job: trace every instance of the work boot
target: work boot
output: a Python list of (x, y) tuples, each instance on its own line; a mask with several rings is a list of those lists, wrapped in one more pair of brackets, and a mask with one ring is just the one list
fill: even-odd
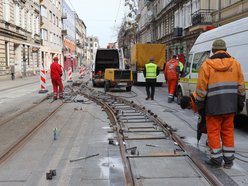
[(223, 167), (227, 169), (230, 169), (233, 165), (233, 161), (230, 162), (226, 163), (225, 163)]
[(228, 157), (223, 156), (225, 157), (223, 157), (225, 163), (223, 167), (227, 169), (229, 169), (233, 166), (233, 162), (235, 158), (233, 154), (232, 156)]
[(213, 168), (220, 168), (221, 167), (221, 163), (218, 162), (213, 160), (214, 159), (210, 159), (204, 162), (206, 163), (206, 164)]
[(173, 100), (170, 96), (168, 99), (168, 103), (172, 103)]

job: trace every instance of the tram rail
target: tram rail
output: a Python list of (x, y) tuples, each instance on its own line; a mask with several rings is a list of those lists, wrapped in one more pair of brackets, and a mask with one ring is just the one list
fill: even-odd
[[(125, 173), (126, 185), (142, 185), (141, 181), (134, 176), (136, 171), (130, 160), (137, 158), (145, 158), (149, 157), (153, 158), (166, 157), (170, 157), (174, 158), (181, 157), (187, 157), (195, 167), (196, 166), (202, 177), (204, 177), (210, 185), (214, 185), (218, 186), (223, 185), (213, 173), (207, 169), (203, 162), (199, 160), (195, 154), (174, 131), (174, 129), (162, 120), (155, 114), (151, 110), (147, 110), (145, 107), (137, 105), (133, 101), (129, 101), (123, 98), (122, 98), (101, 92), (86, 86), (87, 85), (81, 85), (81, 94), (100, 105), (104, 109), (108, 115), (111, 122), (111, 126), (116, 135), (116, 139), (108, 139), (111, 140), (116, 140), (120, 148), (121, 155), (123, 160), (124, 168)], [(156, 145), (152, 145), (152, 142), (159, 139), (172, 140), (177, 147), (172, 151), (169, 150), (165, 152), (147, 153), (142, 154), (137, 150), (143, 148), (136, 146), (130, 146), (133, 144), (128, 142), (136, 140), (150, 141), (151, 143), (150, 147), (156, 147)], [(124, 125), (130, 123), (135, 124), (145, 124), (150, 126), (128, 126)], [(163, 136), (158, 135), (158, 136), (152, 134), (163, 132)], [(141, 135), (141, 133), (145, 133), (145, 135)]]

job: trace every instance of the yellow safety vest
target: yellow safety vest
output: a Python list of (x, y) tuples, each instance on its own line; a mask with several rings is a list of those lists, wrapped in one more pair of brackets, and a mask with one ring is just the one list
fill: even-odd
[(184, 67), (183, 63), (182, 63), (179, 61), (180, 72), (182, 72)]
[(155, 79), (157, 76), (157, 65), (153, 63), (149, 63), (145, 65), (146, 71), (146, 79)]

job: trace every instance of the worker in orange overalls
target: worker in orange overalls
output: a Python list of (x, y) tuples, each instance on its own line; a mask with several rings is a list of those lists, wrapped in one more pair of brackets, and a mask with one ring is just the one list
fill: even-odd
[(63, 75), (62, 70), (62, 68), (60, 64), (58, 64), (59, 59), (57, 58), (59, 57), (54, 57), (53, 60), (53, 62), (50, 67), (50, 74), (53, 87), (53, 99), (56, 100), (58, 95), (58, 89), (59, 91), (59, 99), (63, 99), (63, 86), (61, 76)]
[(205, 109), (208, 140), (208, 145), (211, 150), (210, 160), (206, 161), (205, 163), (213, 167), (220, 167), (222, 164), (223, 159), (224, 161), (224, 168), (231, 168), (233, 164), (235, 150), (234, 149), (234, 115), (242, 110), (244, 106), (245, 94), (244, 77), (239, 62), (229, 55), (226, 51), (227, 50), (225, 41), (221, 39), (213, 41), (212, 49), (213, 55), (203, 63), (199, 70), (198, 79), (196, 90), (197, 95), (196, 102), (199, 112)]
[(168, 99), (168, 103), (171, 103), (174, 99), (174, 94), (176, 90), (176, 86), (178, 81), (180, 71), (179, 62), (176, 55), (173, 55), (172, 59), (167, 62), (165, 67), (164, 72), (165, 79), (168, 84), (168, 92), (169, 94)]

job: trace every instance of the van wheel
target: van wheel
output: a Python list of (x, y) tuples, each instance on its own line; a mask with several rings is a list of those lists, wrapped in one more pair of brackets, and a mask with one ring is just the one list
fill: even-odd
[(177, 91), (177, 104), (180, 105), (182, 97), (183, 97), (183, 94), (181, 88), (179, 87)]
[(109, 81), (105, 81), (104, 86), (104, 91), (107, 92), (109, 91), (110, 86), (110, 82)]
[(126, 87), (126, 91), (129, 92), (131, 91), (132, 86), (128, 86), (130, 87)]
[(93, 87), (96, 87), (96, 84), (93, 80), (92, 83)]

